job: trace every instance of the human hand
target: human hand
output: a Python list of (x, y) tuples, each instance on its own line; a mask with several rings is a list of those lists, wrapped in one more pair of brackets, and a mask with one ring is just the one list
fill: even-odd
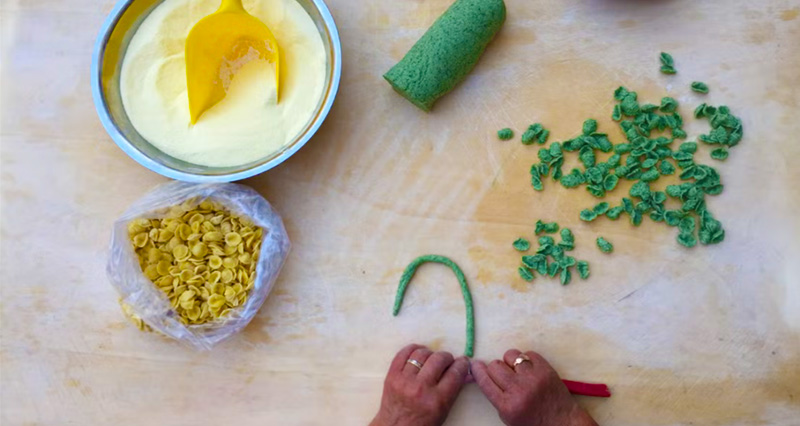
[[(372, 426), (437, 426), (443, 424), (469, 372), (469, 362), (465, 356), (454, 359), (453, 355), (447, 352), (433, 352), (424, 346), (410, 345), (400, 350), (392, 362), (386, 378), (379, 412), (370, 424)], [(416, 360), (423, 368), (418, 368), (407, 360)]]
[[(538, 353), (530, 351), (523, 354), (517, 350), (513, 349), (506, 352), (502, 360), (492, 361), (488, 366), (480, 361), (473, 361), (472, 366), (472, 374), (481, 390), (497, 410), (504, 423), (509, 426), (597, 426), (596, 422), (579, 406), (550, 364)], [(530, 358), (514, 366), (515, 362), (520, 356)]]

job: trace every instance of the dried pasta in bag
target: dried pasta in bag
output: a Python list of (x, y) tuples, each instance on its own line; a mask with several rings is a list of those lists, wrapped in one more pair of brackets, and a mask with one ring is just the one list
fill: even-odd
[(194, 184), (172, 181), (156, 188), (132, 206), (115, 222), (107, 271), (109, 278), (119, 293), (124, 312), (142, 330), (154, 330), (199, 349), (207, 349), (245, 327), (266, 299), (289, 251), (290, 243), (281, 219), (264, 198), (250, 188), (235, 184)]

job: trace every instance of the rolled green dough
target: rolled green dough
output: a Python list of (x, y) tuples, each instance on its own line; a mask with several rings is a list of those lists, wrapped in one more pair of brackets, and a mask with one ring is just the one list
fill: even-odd
[(449, 92), (473, 69), (486, 47), (504, 23), (506, 12), (504, 0), (457, 0), (434, 23), (409, 51), (404, 58), (387, 72), (384, 77), (396, 91), (423, 110), (429, 111), (437, 99)]

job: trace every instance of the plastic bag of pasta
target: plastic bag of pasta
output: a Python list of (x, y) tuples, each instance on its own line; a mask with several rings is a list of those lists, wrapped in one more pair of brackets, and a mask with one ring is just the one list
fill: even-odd
[(107, 273), (113, 285), (119, 293), (123, 312), (143, 330), (154, 330), (198, 349), (209, 349), (219, 342), (240, 331), (250, 322), (269, 294), (290, 249), (290, 243), (281, 218), (264, 198), (251, 188), (235, 184), (198, 184), (171, 182), (157, 187), (134, 204), (114, 223)]

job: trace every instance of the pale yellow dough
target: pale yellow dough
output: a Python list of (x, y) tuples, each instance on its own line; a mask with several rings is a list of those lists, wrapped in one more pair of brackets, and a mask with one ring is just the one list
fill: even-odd
[(323, 94), (326, 75), (326, 53), (320, 34), (310, 16), (295, 0), (244, 0), (245, 9), (266, 24), (274, 34), (281, 50), (281, 99), (277, 104), (273, 64), (257, 60), (242, 67), (233, 80), (225, 99), (205, 113), (194, 126), (190, 125), (184, 59), (184, 42), (191, 28), (198, 20), (214, 12), (220, 5), (220, 0), (165, 0), (144, 21), (134, 35), (123, 60), (121, 75), (121, 94), (125, 109), (133, 125), (145, 139), (169, 155), (194, 164), (217, 167), (239, 166), (266, 158), (282, 149), (303, 130), (313, 116)]

